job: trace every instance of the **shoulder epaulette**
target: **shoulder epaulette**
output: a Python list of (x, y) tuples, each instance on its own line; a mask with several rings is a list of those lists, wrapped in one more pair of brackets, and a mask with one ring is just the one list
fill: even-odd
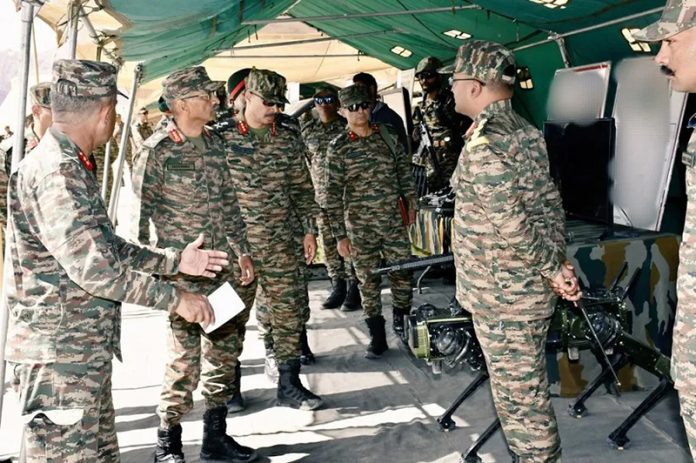
[(143, 146), (149, 149), (155, 148), (161, 141), (169, 137), (169, 133), (166, 130), (162, 129), (155, 132), (143, 142)]
[(473, 129), (469, 139), (466, 145), (467, 149), (471, 149), (483, 145), (489, 145), (489, 140), (484, 133), (485, 126), (488, 121), (487, 119), (483, 119), (472, 125)]

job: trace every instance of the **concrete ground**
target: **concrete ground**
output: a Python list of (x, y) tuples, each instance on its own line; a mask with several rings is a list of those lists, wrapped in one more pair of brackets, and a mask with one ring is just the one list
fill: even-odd
[[(274, 407), (275, 386), (263, 374), (264, 353), (253, 316), (248, 328), (242, 360), (242, 390), (247, 403), (247, 410), (228, 417), (228, 431), (242, 443), (256, 448), (265, 462), (400, 462), (458, 462), (461, 454), (494, 418), (489, 389), (484, 385), (455, 413), (456, 429), (446, 433), (439, 430), (436, 419), (474, 376), (465, 370), (435, 376), (423, 362), (414, 358), (392, 333), (388, 338), (390, 349), (381, 360), (368, 360), (362, 357), (369, 338), (360, 313), (319, 309), (330, 285), (326, 280), (310, 282), (312, 317), (309, 327), (310, 344), (317, 356), (317, 364), (303, 368), (303, 383), (325, 400), (325, 406), (318, 411), (310, 412)], [(571, 418), (565, 411), (570, 399), (554, 398), (563, 445), (563, 461), (574, 463), (654, 462), (679, 463), (691, 461), (674, 393), (661, 402), (629, 432), (630, 444), (626, 450), (619, 451), (607, 446), (607, 436), (648, 393), (640, 390), (617, 397), (599, 392), (587, 402), (589, 414), (581, 419)], [(151, 462), (158, 420), (154, 412), (158, 399), (165, 362), (165, 315), (140, 307), (126, 307), (124, 311), (123, 336), (124, 363), (114, 362), (114, 397), (118, 435), (124, 463)], [(0, 430), (0, 460), (17, 456), (20, 438), (20, 425), (14, 393), (7, 391)], [(188, 462), (198, 462), (202, 431), (203, 401), (198, 390), (194, 396), (195, 408), (183, 422), (184, 448)], [(426, 302), (445, 307), (454, 289), (436, 280), (425, 279), (423, 294), (415, 294), (414, 306)], [(483, 462), (510, 462), (501, 434), (497, 433), (481, 450)], [(391, 320), (390, 297), (386, 288), (383, 293), (387, 323)]]

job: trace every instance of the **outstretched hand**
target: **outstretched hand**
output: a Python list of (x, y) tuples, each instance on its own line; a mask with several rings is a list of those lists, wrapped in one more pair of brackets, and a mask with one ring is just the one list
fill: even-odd
[(201, 249), (204, 239), (204, 235), (200, 234), (197, 239), (187, 245), (182, 252), (179, 267), (179, 272), (189, 275), (196, 276), (202, 276), (210, 278), (214, 278), (217, 272), (221, 271), (229, 264), (227, 252)]

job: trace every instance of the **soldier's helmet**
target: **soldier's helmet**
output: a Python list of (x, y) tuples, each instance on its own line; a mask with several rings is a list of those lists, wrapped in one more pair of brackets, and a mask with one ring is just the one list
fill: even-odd
[(516, 77), (515, 58), (512, 51), (495, 42), (480, 40), (472, 40), (459, 47), (455, 61), (452, 65), (440, 68), (438, 72), (442, 74), (461, 73), (485, 83), (490, 81), (514, 84)]
[(206, 93), (215, 92), (224, 85), (224, 81), (212, 81), (203, 66), (196, 66), (180, 70), (175, 72), (166, 77), (162, 84), (163, 88), (163, 95), (166, 101), (183, 98), (192, 94), (204, 92)]
[(227, 91), (230, 98), (234, 100), (246, 87), (245, 80), (248, 76), (251, 71), (251, 68), (244, 68), (237, 71), (230, 75), (227, 81)]
[(286, 104), (288, 101), (285, 95), (287, 90), (285, 77), (273, 71), (253, 68), (246, 79), (246, 87), (249, 92), (258, 96), (266, 101), (278, 104)]
[(354, 104), (358, 104), (371, 101), (370, 100), (367, 88), (363, 85), (355, 85), (355, 84), (344, 88), (339, 91), (338, 96), (342, 107), (347, 107)]
[(76, 60), (63, 59), (53, 62), (53, 79), (51, 87), (51, 93), (72, 97), (105, 97), (119, 94), (125, 97), (116, 87), (117, 69), (109, 63), (85, 60)]
[(437, 73), (437, 70), (443, 66), (442, 62), (437, 58), (432, 56), (428, 56), (420, 60), (415, 69), (415, 77), (418, 78), (421, 73)]
[(31, 98), (32, 104), (48, 108), (51, 108), (50, 95), (51, 82), (42, 82), (30, 88), (29, 93)]
[(643, 29), (633, 34), (637, 40), (650, 42), (663, 40), (692, 27), (696, 27), (696, 0), (668, 0), (659, 20)]

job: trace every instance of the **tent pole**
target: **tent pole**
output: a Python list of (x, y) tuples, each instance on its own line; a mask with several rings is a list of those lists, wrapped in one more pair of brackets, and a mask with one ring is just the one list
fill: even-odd
[[(31, 47), (31, 36), (34, 14), (34, 4), (29, 1), (22, 1), (21, 14), (22, 28), (21, 45), (21, 55), (19, 103), (17, 109), (17, 123), (15, 130), (12, 158), (11, 171), (15, 171), (24, 154), (24, 142), (25, 112), (27, 101), (28, 82)], [(3, 404), (6, 367), (5, 358), (5, 348), (9, 324), (9, 308), (4, 283), (6, 279), (2, 280), (2, 292), (0, 300), (0, 420), (1, 424)], [(11, 272), (10, 249), (7, 237), (5, 237), (4, 250), (4, 270), (6, 275)], [(8, 207), (9, 205), (9, 191), (8, 193)]]
[(117, 159), (117, 168), (113, 180), (113, 185), (107, 214), (114, 224), (118, 202), (118, 198), (120, 189), (127, 146), (128, 146), (128, 137), (130, 133), (130, 125), (135, 103), (135, 96), (141, 79), (143, 74), (143, 68), (141, 63), (135, 66), (133, 82), (130, 95), (129, 107), (125, 118), (119, 147), (119, 151)]
[(207, 58), (209, 59), (284, 59), (291, 58), (289, 59), (300, 58), (347, 58), (351, 57), (358, 58), (371, 58), (371, 56), (359, 52), (357, 53), (335, 54), (318, 54), (296, 55), (224, 55), (222, 56), (218, 55)]
[[(289, 46), (301, 44), (315, 43), (327, 41), (348, 39), (367, 36), (371, 36), (404, 32), (399, 30), (394, 29), (392, 30), (379, 31), (364, 33), (360, 33), (337, 36), (332, 36), (317, 38), (281, 42), (261, 44), (247, 46), (235, 47), (230, 51), (234, 52), (243, 50)], [(225, 49), (227, 52), (229, 49)]]
[(101, 196), (103, 201), (106, 201), (109, 174), (110, 166), (110, 157), (112, 149), (112, 143), (110, 138), (105, 147), (105, 154), (103, 164), (103, 174), (101, 190)]
[(481, 10), (482, 8), (477, 5), (463, 5), (457, 6), (394, 11), (384, 12), (377, 12), (337, 15), (318, 16), (308, 17), (295, 17), (279, 18), (260, 20), (248, 20), (241, 23), (243, 25), (262, 25), (278, 23), (297, 22), (329, 21), (336, 20), (379, 17), (382, 16), (394, 16), (437, 13), (451, 12), (453, 13), (459, 10), (465, 10), (474, 9)]
[(69, 28), (70, 32), (69, 43), (69, 51), (71, 59), (76, 59), (79, 19), (80, 5), (79, 0), (72, 0), (68, 6), (69, 14)]
[(114, 63), (120, 64), (122, 60), (104, 47), (103, 39), (102, 41), (99, 36), (91, 22), (87, 14), (85, 13), (84, 8), (80, 7), (80, 14), (81, 20), (87, 29), (89, 35), (92, 39), (98, 46), (98, 50), (97, 61), (101, 61), (101, 53), (105, 53)]
[(552, 41), (555, 41), (559, 39), (603, 28), (608, 26), (657, 13), (663, 12), (664, 7), (659, 7), (639, 13), (616, 19), (595, 25), (564, 33), (550, 35), (548, 39), (514, 48), (513, 51), (518, 51), (546, 44)]
[(562, 59), (565, 67), (567, 68), (571, 67), (571, 63), (569, 55), (567, 49), (565, 41), (565, 39), (561, 37), (554, 38), (559, 48)]

